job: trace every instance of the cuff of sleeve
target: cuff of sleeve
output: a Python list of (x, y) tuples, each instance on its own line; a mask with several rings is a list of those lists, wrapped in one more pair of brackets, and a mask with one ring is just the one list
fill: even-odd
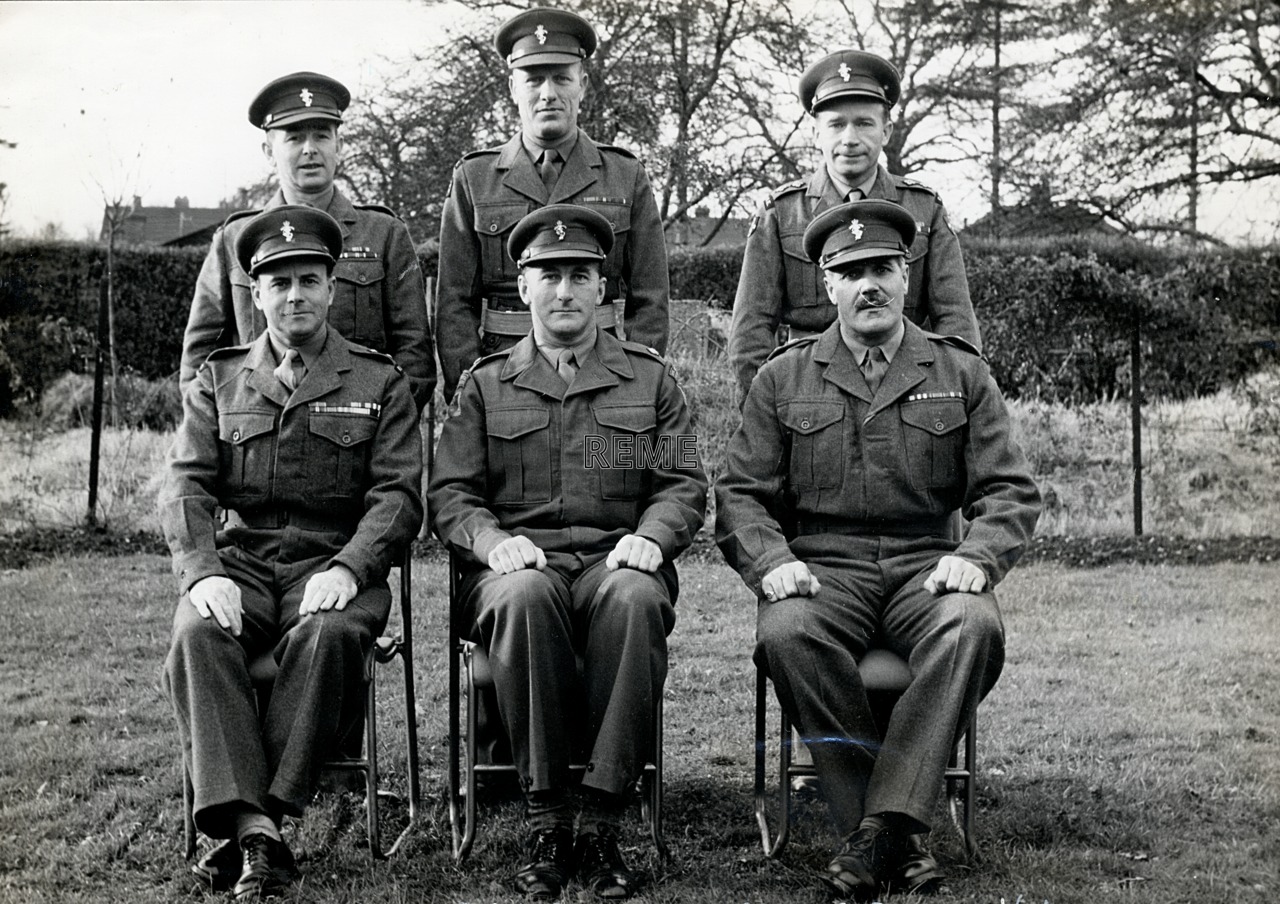
[(355, 577), (358, 589), (364, 589), (372, 582), (372, 567), (366, 562), (356, 560), (349, 556), (344, 551), (330, 560), (325, 568), (331, 568), (336, 565), (340, 565), (348, 569)]
[(800, 561), (789, 549), (784, 547), (783, 549), (768, 553), (756, 560), (750, 578), (747, 582), (749, 587), (758, 598), (763, 596), (762, 584), (763, 578), (776, 568), (787, 563)]
[(676, 543), (675, 532), (665, 525), (656, 523), (642, 525), (637, 528), (635, 535), (642, 537), (656, 544), (661, 550), (664, 562), (672, 562), (675, 557)]
[(500, 544), (506, 540), (511, 538), (512, 534), (497, 528), (486, 528), (479, 532), (472, 546), (472, 555), (482, 564), (487, 564), (490, 553)]
[(178, 578), (180, 594), (187, 594), (192, 586), (204, 578), (211, 576), (227, 576), (218, 558), (215, 554), (211, 556), (202, 555), (181, 563), (175, 563), (174, 571)]

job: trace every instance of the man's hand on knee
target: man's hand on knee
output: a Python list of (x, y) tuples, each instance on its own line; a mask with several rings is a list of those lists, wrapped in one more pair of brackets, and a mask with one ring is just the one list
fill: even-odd
[(488, 564), (491, 569), (500, 574), (508, 574), (528, 568), (544, 570), (547, 560), (544, 552), (529, 539), (523, 536), (513, 536), (502, 541), (489, 553)]
[(300, 614), (307, 615), (323, 610), (335, 609), (340, 610), (344, 609), (349, 601), (357, 595), (359, 587), (354, 574), (345, 565), (337, 564), (324, 571), (311, 576), (305, 585), (303, 598), (299, 608)]
[(778, 566), (767, 574), (762, 581), (761, 590), (766, 600), (772, 602), (790, 597), (813, 597), (822, 589), (818, 578), (812, 574), (804, 562), (794, 561)]
[(606, 560), (606, 566), (610, 572), (625, 567), (653, 574), (662, 563), (663, 555), (660, 547), (649, 539), (632, 534), (623, 537), (609, 554)]
[(242, 605), (240, 588), (230, 578), (220, 575), (211, 575), (201, 579), (190, 587), (188, 597), (202, 618), (214, 617), (221, 627), (238, 637), (242, 629)]
[(945, 555), (940, 560), (936, 568), (924, 582), (924, 588), (934, 596), (949, 592), (980, 593), (986, 589), (987, 577), (984, 570), (979, 566), (961, 557), (953, 555)]

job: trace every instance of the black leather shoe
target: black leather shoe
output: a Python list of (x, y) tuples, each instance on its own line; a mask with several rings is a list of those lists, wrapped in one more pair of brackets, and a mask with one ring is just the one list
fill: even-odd
[(856, 901), (869, 901), (874, 898), (880, 885), (893, 877), (895, 868), (902, 863), (903, 839), (889, 828), (860, 828), (848, 836), (841, 851), (829, 864), (821, 878), (836, 898), (851, 898)]
[(572, 829), (568, 826), (553, 826), (536, 829), (528, 840), (528, 862), (514, 875), (514, 884), (517, 890), (533, 900), (553, 900), (559, 896), (571, 873), (573, 846)]
[(234, 887), (234, 895), (237, 901), (257, 901), (280, 895), (299, 875), (292, 853), (282, 840), (273, 839), (264, 834), (254, 833), (245, 837), (240, 844), (243, 854), (241, 874)]
[(242, 854), (237, 839), (228, 839), (223, 841), (200, 858), (191, 868), (192, 873), (200, 880), (202, 885), (212, 891), (221, 892), (232, 890), (242, 871)]
[(924, 845), (924, 835), (908, 835), (902, 842), (900, 859), (890, 878), (890, 883), (895, 891), (922, 894), (931, 894), (937, 892), (945, 876), (936, 860)]
[(597, 832), (580, 834), (577, 839), (574, 859), (580, 881), (600, 898), (614, 900), (627, 898), (633, 895), (638, 884), (637, 877), (628, 868), (622, 858), (615, 833), (607, 829)]

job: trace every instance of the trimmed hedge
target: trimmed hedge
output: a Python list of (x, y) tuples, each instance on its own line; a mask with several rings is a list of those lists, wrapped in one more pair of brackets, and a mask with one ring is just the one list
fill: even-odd
[[(1142, 322), (1143, 382), (1148, 394), (1183, 397), (1212, 391), (1239, 378), (1273, 355), (1280, 322), (1280, 248), (1211, 250), (1155, 248), (1128, 239), (1073, 237), (1037, 240), (962, 240), (971, 290), (991, 368), (1007, 394), (1076, 403), (1120, 395), (1128, 392), (1129, 346), (1135, 316)], [(0, 416), (18, 402), (35, 400), (61, 372), (89, 370), (99, 291), (106, 267), (106, 248), (95, 244), (15, 242), (0, 245)], [(125, 370), (155, 381), (176, 373), (187, 312), (205, 249), (126, 248), (117, 250), (116, 359)], [(695, 250), (671, 249), (670, 267), (673, 298), (699, 298), (718, 308), (731, 309), (743, 250), (741, 245)], [(435, 274), (435, 246), (428, 240), (419, 249), (426, 275)]]

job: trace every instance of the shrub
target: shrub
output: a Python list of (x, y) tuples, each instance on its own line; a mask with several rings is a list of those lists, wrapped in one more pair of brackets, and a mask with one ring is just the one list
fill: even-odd
[[(121, 428), (155, 430), (173, 429), (182, 419), (182, 401), (175, 376), (159, 380), (148, 380), (138, 375), (121, 375), (114, 383), (115, 426)], [(42, 416), (47, 426), (54, 430), (92, 426), (93, 378), (84, 375), (67, 373), (46, 389), (41, 405)], [(104, 423), (111, 423), (110, 408), (112, 400), (112, 381), (108, 379), (104, 388)]]

